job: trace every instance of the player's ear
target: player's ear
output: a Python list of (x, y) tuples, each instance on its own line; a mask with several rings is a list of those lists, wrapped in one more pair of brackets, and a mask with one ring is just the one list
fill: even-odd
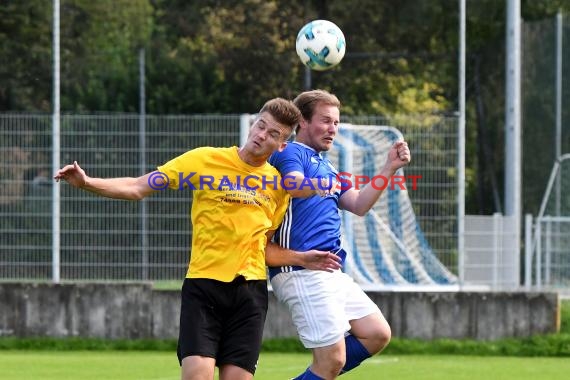
[(282, 152), (285, 148), (287, 145), (287, 141), (283, 142), (282, 142), (280, 146), (277, 150), (280, 152)]

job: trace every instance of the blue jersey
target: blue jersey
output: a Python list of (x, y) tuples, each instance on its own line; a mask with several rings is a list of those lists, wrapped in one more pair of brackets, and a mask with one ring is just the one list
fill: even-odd
[[(286, 213), (282, 223), (276, 232), (274, 239), (280, 246), (297, 251), (319, 250), (337, 252), (341, 249), (341, 221), (338, 203), (340, 197), (347, 189), (342, 188), (325, 197), (315, 195), (305, 198), (293, 198)], [(284, 176), (294, 171), (303, 173), (306, 178), (334, 178), (339, 174), (331, 162), (309, 146), (298, 142), (288, 143), (284, 151), (274, 153), (268, 161)], [(301, 269), (297, 267), (270, 267), (270, 277), (280, 272)], [(308, 186), (307, 182), (301, 186)]]

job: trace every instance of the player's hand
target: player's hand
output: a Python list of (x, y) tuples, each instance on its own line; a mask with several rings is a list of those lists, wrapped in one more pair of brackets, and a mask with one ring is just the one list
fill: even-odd
[(325, 251), (311, 250), (301, 254), (303, 262), (302, 266), (307, 269), (314, 270), (320, 270), (330, 272), (340, 269), (342, 267), (341, 262), (341, 258), (333, 253)]
[(60, 180), (64, 180), (73, 186), (78, 188), (82, 188), (86, 184), (87, 176), (84, 170), (80, 167), (75, 160), (74, 163), (66, 166), (61, 169), (55, 174), (54, 179), (59, 182)]
[(320, 177), (311, 179), (312, 185), (315, 190), (315, 193), (321, 197), (326, 197), (334, 194), (337, 190), (339, 183), (337, 182), (335, 177), (327, 178)]
[(388, 161), (387, 163), (394, 172), (404, 166), (408, 165), (411, 161), (411, 154), (407, 142), (403, 141), (398, 141), (392, 146), (388, 154)]

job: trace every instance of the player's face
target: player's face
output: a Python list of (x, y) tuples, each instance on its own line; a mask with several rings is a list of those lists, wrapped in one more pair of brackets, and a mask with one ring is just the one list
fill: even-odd
[(275, 150), (283, 150), (286, 145), (286, 141), (290, 130), (284, 125), (277, 122), (270, 113), (265, 112), (259, 115), (259, 116), (250, 129), (247, 142), (246, 147), (250, 153), (258, 157), (265, 156), (269, 157)]
[(310, 146), (318, 151), (327, 151), (331, 149), (333, 145), (334, 139), (338, 131), (340, 120), (340, 112), (338, 107), (331, 105), (321, 104), (317, 104), (311, 120), (302, 120), (306, 129), (303, 133), (304, 138), (302, 142)]

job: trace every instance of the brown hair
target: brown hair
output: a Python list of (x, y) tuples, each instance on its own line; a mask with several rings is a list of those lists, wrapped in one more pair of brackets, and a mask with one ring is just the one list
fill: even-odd
[[(335, 95), (330, 93), (325, 90), (318, 89), (303, 92), (296, 97), (293, 102), (301, 112), (302, 116), (305, 120), (311, 120), (315, 110), (316, 106), (320, 103), (328, 105), (336, 106), (340, 109), (341, 105), (340, 101)], [(298, 131), (298, 126), (295, 130)]]
[(273, 98), (265, 103), (259, 112), (260, 114), (266, 112), (270, 114), (277, 122), (286, 126), (290, 129), (290, 134), (297, 127), (302, 117), (301, 113), (297, 107), (292, 101), (281, 98)]

